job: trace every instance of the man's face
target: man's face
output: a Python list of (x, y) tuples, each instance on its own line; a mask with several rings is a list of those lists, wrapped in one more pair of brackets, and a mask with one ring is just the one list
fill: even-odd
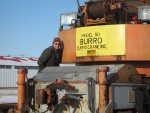
[(53, 43), (53, 46), (56, 50), (60, 48), (60, 42), (57, 42), (57, 41)]

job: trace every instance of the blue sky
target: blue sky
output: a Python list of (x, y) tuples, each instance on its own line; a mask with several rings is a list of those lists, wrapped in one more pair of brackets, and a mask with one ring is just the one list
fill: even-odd
[[(0, 56), (8, 56), (6, 55), (15, 56), (35, 57), (39, 57), (42, 51), (46, 48), (52, 44), (52, 42), (53, 38), (57, 36), (59, 30), (60, 20), (60, 13), (76, 12), (78, 8), (76, 0), (0, 0)], [(79, 0), (82, 5), (83, 3), (88, 0)]]

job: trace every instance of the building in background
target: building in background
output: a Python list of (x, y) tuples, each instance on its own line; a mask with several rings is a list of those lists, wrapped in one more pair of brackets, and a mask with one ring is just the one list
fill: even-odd
[(38, 65), (37, 63), (38, 59), (36, 58), (32, 58), (16, 57), (12, 57), (0, 56), (0, 88), (8, 88), (17, 87), (17, 70), (20, 68), (27, 68), (28, 70), (28, 78), (30, 78), (37, 74), (38, 70)]
[(4, 113), (10, 108), (12, 108), (16, 106), (18, 98), (17, 83), (18, 75), (17, 70), (21, 68), (27, 68), (28, 70), (28, 72), (27, 77), (30, 78), (34, 77), (37, 74), (38, 70), (38, 65), (37, 63), (38, 59), (36, 58), (32, 58), (16, 57), (12, 57), (0, 56), (0, 113)]

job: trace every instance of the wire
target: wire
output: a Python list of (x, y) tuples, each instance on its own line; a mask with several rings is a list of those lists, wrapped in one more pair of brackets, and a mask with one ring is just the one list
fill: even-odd
[(127, 4), (127, 6), (130, 6), (137, 9), (139, 8), (135, 5), (133, 4)]
[(80, 0), (77, 0), (78, 7), (79, 9), (80, 14), (81, 12), (81, 7), (79, 1)]

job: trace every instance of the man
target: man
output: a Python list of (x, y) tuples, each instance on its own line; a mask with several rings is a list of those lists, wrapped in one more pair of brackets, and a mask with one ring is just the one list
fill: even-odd
[(52, 46), (49, 47), (44, 50), (38, 60), (39, 70), (39, 72), (47, 66), (59, 66), (59, 63), (61, 62), (62, 52), (63, 47), (62, 49), (61, 44), (60, 38), (56, 37), (57, 38), (54, 38)]

